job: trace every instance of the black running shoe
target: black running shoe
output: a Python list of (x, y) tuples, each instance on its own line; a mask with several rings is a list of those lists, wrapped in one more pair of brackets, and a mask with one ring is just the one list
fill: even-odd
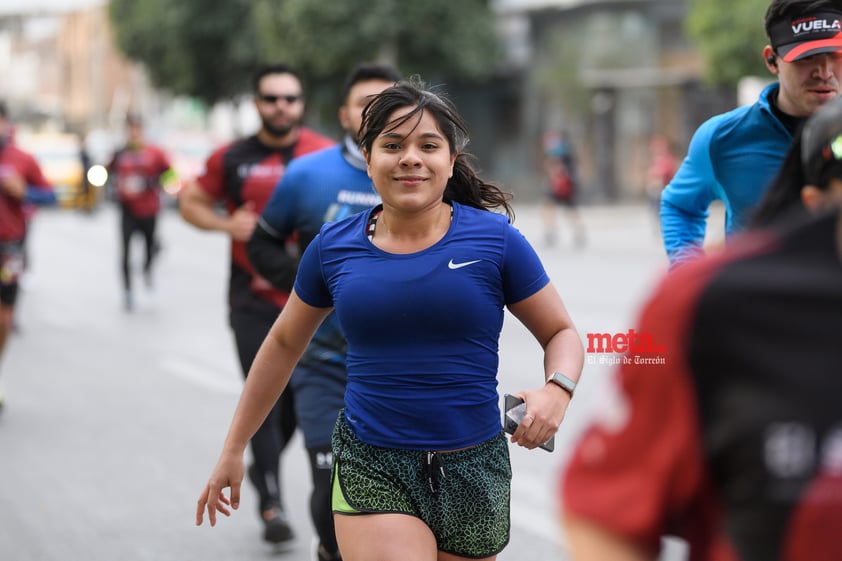
[(264, 525), (264, 532), (263, 536), (264, 540), (270, 543), (277, 544), (287, 542), (294, 539), (294, 534), (285, 514), (280, 508), (274, 508), (262, 513), (262, 517)]
[(271, 497), (266, 484), (258, 474), (256, 465), (253, 464), (248, 467), (247, 472), (248, 478), (256, 488), (260, 497), (261, 506), (260, 511), (261, 520), (264, 525), (264, 532), (263, 536), (264, 540), (270, 543), (277, 544), (285, 543), (294, 539), (294, 534), (284, 511), (280, 506), (271, 504), (277, 502), (277, 498)]
[(323, 545), (319, 542), (316, 552), (316, 557), (317, 561), (342, 561), (340, 555), (338, 551), (334, 554), (330, 554)]

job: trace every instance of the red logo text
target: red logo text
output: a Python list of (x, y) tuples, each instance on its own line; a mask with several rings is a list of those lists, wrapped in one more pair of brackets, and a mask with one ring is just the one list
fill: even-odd
[(588, 345), (586, 349), (588, 353), (662, 353), (665, 349), (663, 345), (656, 345), (651, 334), (645, 333), (638, 333), (633, 329), (629, 329), (628, 333), (588, 333), (587, 336)]

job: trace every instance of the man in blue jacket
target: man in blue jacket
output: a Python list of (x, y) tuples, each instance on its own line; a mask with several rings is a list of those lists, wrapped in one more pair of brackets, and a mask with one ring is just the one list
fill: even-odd
[[(247, 245), (248, 256), (257, 271), (278, 290), (291, 291), (298, 267), (298, 257), (317, 234), (324, 223), (341, 219), (379, 204), (380, 198), (374, 191), (357, 138), (364, 107), (375, 95), (402, 79), (397, 71), (387, 66), (364, 64), (353, 69), (345, 81), (342, 105), (339, 110), (339, 119), (345, 135), (342, 143), (293, 161), (273, 192)], [(340, 561), (334, 531), (330, 501), (332, 460), (331, 437), (338, 412), (343, 407), (346, 381), (346, 342), (335, 315), (331, 314), (319, 328), (296, 368), (290, 381), (298, 424), (302, 431), (310, 460), (313, 483), (311, 498), (311, 515), (319, 540), (318, 561)]]
[(729, 235), (742, 229), (780, 166), (794, 133), (808, 116), (842, 91), (842, 3), (838, 0), (773, 0), (765, 13), (765, 30), (770, 42), (763, 50), (766, 66), (778, 81), (765, 88), (755, 103), (711, 118), (700, 126), (691, 140), (686, 157), (675, 176), (662, 193), (660, 214), (663, 239), (670, 263), (674, 266), (700, 253), (704, 242), (709, 205), (715, 200), (722, 200), (726, 213), (725, 234)]

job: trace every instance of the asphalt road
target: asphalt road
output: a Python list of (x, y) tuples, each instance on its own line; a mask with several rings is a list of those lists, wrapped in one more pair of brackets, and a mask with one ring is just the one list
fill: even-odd
[[(139, 290), (136, 311), (123, 311), (117, 259), (118, 216), (113, 208), (105, 207), (91, 215), (52, 209), (37, 214), (30, 240), (31, 264), (18, 309), (19, 332), (10, 339), (0, 376), (9, 401), (0, 418), (0, 559), (7, 561), (133, 561), (310, 560), (313, 534), (307, 512), (309, 469), (298, 437), (284, 456), (284, 488), (298, 538), (292, 547), (280, 551), (261, 543), (254, 492), (246, 485), (240, 511), (214, 528), (193, 526), (195, 500), (216, 459), (242, 383), (226, 321), (227, 241), (222, 235), (196, 231), (170, 210), (161, 219), (162, 254), (154, 291)], [(629, 331), (641, 301), (667, 265), (650, 215), (644, 206), (592, 207), (582, 210), (589, 237), (585, 249), (574, 249), (563, 221), (561, 243), (546, 248), (536, 207), (518, 207), (516, 224), (539, 250), (581, 333)], [(566, 559), (559, 519), (558, 481), (570, 448), (594, 410), (611, 406), (610, 366), (596, 362), (587, 365), (579, 392), (557, 437), (555, 453), (513, 448), (512, 538), (500, 561)], [(501, 342), (500, 393), (540, 385), (542, 373), (540, 349), (525, 329), (508, 315)], [(681, 547), (673, 544), (664, 559), (681, 560)]]

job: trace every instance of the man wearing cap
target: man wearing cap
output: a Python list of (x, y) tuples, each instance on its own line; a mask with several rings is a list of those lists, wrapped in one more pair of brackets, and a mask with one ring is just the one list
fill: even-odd
[(599, 560), (628, 561), (655, 560), (665, 533), (683, 537), (689, 544), (689, 561), (838, 561), (842, 556), (842, 410), (841, 406), (842, 312), (842, 97), (820, 108), (805, 124), (799, 158), (805, 180), (815, 188), (798, 216), (790, 215), (775, 228), (740, 233), (721, 251), (674, 269), (650, 297), (635, 330), (648, 335), (664, 350), (654, 356), (629, 356), (618, 369), (618, 406), (595, 418), (574, 451), (565, 472), (562, 498), (569, 549), (574, 561)]
[(766, 66), (777, 78), (777, 82), (765, 88), (755, 103), (714, 117), (702, 124), (692, 138), (687, 156), (672, 180), (662, 193), (660, 214), (663, 240), (672, 267), (700, 254), (704, 240), (709, 206), (715, 200), (722, 200), (726, 211), (725, 234), (730, 235), (744, 228), (749, 216), (779, 168), (794, 134), (808, 116), (825, 103), (839, 95), (842, 90), (842, 3), (838, 0), (773, 0), (766, 12), (765, 29), (770, 42), (762, 51)]

